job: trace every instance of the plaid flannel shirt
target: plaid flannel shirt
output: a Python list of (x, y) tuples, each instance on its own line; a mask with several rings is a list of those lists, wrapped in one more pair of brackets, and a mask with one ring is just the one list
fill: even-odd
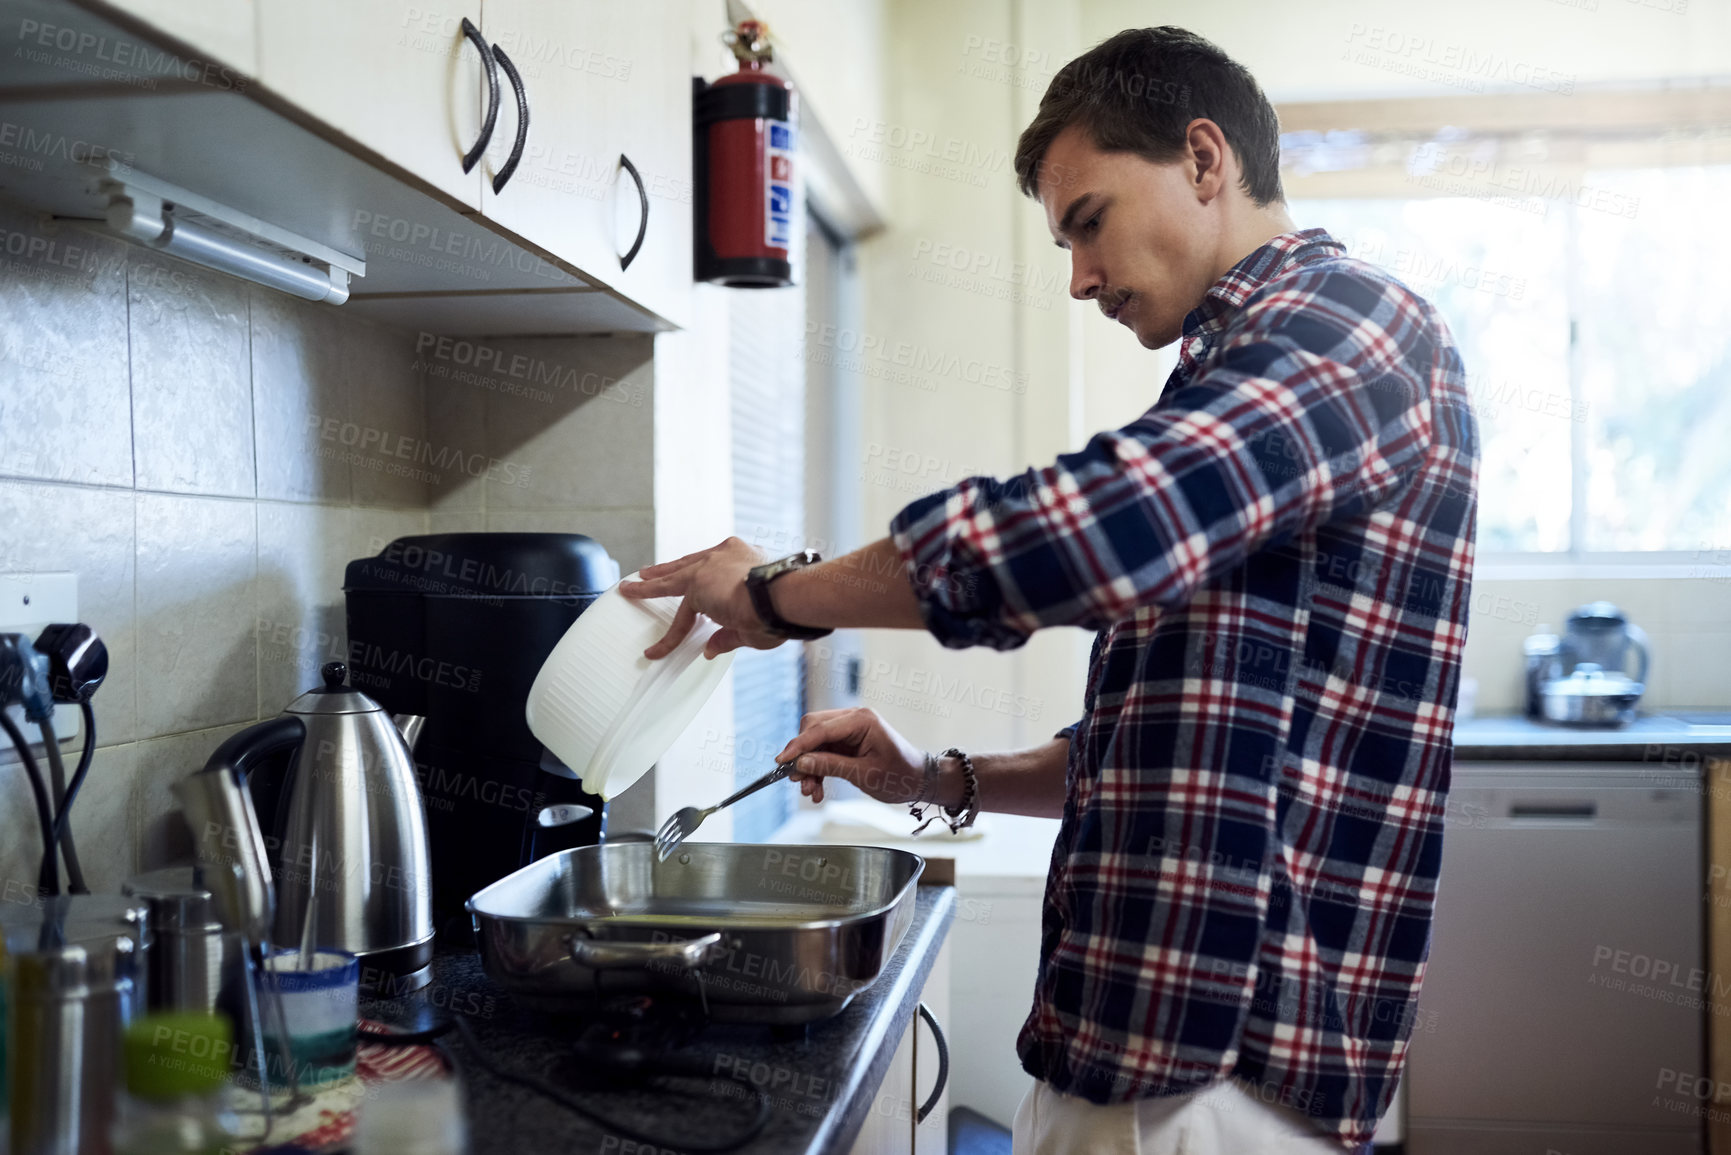
[(1179, 362), (1156, 404), (1134, 422), (1006, 482), (977, 476), (908, 504), (891, 522), (929, 630), (946, 646), (1016, 647), (1041, 626), (1072, 625), (1096, 630), (1080, 723), (1068, 729), (1067, 797), (1048, 875), (1035, 1003), (1018, 1040), (1023, 1067), (1058, 1091), (1103, 1103), (1192, 1091), (1228, 1077), (1307, 1116), (1348, 1147), (1368, 1143), (1401, 1071), (1428, 952), (1474, 546), (1478, 437), (1457, 349), (1435, 309), (1385, 272), (1352, 258), (1322, 229), (1278, 235), (1223, 276), (1185, 320)]

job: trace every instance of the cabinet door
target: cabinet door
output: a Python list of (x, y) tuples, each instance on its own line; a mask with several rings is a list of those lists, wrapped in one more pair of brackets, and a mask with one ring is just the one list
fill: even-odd
[[(464, 17), (481, 27), (481, 0), (434, 0), (429, 4), (406, 5), (394, 0), (257, 0), (259, 79), (264, 86), (343, 135), (470, 209), (480, 206), (480, 165), (465, 175), (460, 161), (478, 137), (484, 111), (486, 71), (478, 51), (460, 30)], [(501, 101), (508, 109), (511, 97), (501, 77)]]
[[(625, 0), (585, 0), (554, 6), (535, 0), (487, 0), (485, 32), (518, 67), (527, 93), (529, 132), (517, 169), (501, 192), (492, 191), (493, 177), (507, 161), (519, 123), (513, 101), (508, 101), (483, 167), (482, 211), (491, 219), (556, 258), (576, 266), (587, 279), (608, 286), (677, 325), (685, 323), (690, 308), (691, 258), (689, 44), (681, 5)], [(621, 265), (644, 218), (635, 182), (620, 161), (627, 155), (645, 184), (649, 205), (643, 243), (628, 269)]]
[[(914, 1033), (914, 1106), (915, 1112), (931, 1096), (941, 1077), (945, 1080), (938, 1100), (923, 1123), (915, 1123), (914, 1150), (917, 1155), (944, 1155), (948, 1148), (947, 1120), (950, 1106), (949, 1080), (956, 1058), (952, 1051), (949, 1055), (949, 1068), (944, 1070), (939, 1058), (937, 1038), (930, 1024), (917, 1016), (912, 1028)], [(950, 940), (946, 937), (926, 981), (921, 1001), (937, 1022), (938, 1029), (947, 1033), (951, 1022), (950, 975)]]
[(234, 85), (215, 65), (225, 66), (245, 77), (256, 76), (256, 36), (254, 0), (107, 0), (110, 7), (133, 16), (196, 50), (200, 58), (183, 61), (182, 76), (199, 75), (205, 85), (225, 89)]
[(850, 1150), (850, 1155), (907, 1155), (914, 1150), (913, 1114), (917, 1107), (915, 1102), (914, 1065), (915, 1034), (919, 1027), (917, 1017), (904, 1032), (888, 1070), (872, 1100), (866, 1117)]

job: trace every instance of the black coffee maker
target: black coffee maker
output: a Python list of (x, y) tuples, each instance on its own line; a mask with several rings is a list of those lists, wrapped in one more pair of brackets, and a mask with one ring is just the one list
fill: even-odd
[(460, 913), (470, 895), (546, 852), (600, 842), (605, 830), (604, 801), (583, 791), (576, 775), (545, 750), (527, 727), (525, 705), (531, 685), (550, 651), (581, 612), (620, 578), (619, 565), (598, 542), (580, 534), (462, 533), (412, 536), (395, 539), (376, 556), (349, 562), (345, 578), (350, 683), (392, 713), (422, 715), (426, 720), (413, 754), (427, 815), (435, 926)]

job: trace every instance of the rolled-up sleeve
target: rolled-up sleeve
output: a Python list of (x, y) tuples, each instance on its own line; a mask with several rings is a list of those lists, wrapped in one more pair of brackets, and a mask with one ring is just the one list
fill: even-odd
[(975, 476), (906, 505), (889, 526), (929, 630), (946, 647), (1016, 648), (1042, 626), (1068, 625), (1100, 630), (1141, 607), (1182, 605), (1211, 580), (1307, 528), (1372, 511), (1400, 491), (1431, 444), (1431, 400), (1426, 382), (1436, 353), (1435, 320), (1427, 306), (1401, 287), (1336, 266), (1302, 270), (1251, 297), (1224, 328), (1204, 370), (1125, 428), (1095, 435), (1083, 449), (1006, 480)]

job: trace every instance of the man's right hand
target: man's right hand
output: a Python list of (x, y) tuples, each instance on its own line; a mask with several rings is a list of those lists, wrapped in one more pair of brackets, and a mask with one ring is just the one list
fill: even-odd
[(775, 758), (781, 764), (797, 759), (791, 778), (799, 782), (802, 793), (819, 803), (824, 799), (823, 779), (831, 776), (850, 781), (876, 800), (892, 803), (913, 802), (920, 794), (924, 776), (924, 753), (903, 739), (871, 708), (854, 708), (813, 712), (803, 716), (800, 733)]

